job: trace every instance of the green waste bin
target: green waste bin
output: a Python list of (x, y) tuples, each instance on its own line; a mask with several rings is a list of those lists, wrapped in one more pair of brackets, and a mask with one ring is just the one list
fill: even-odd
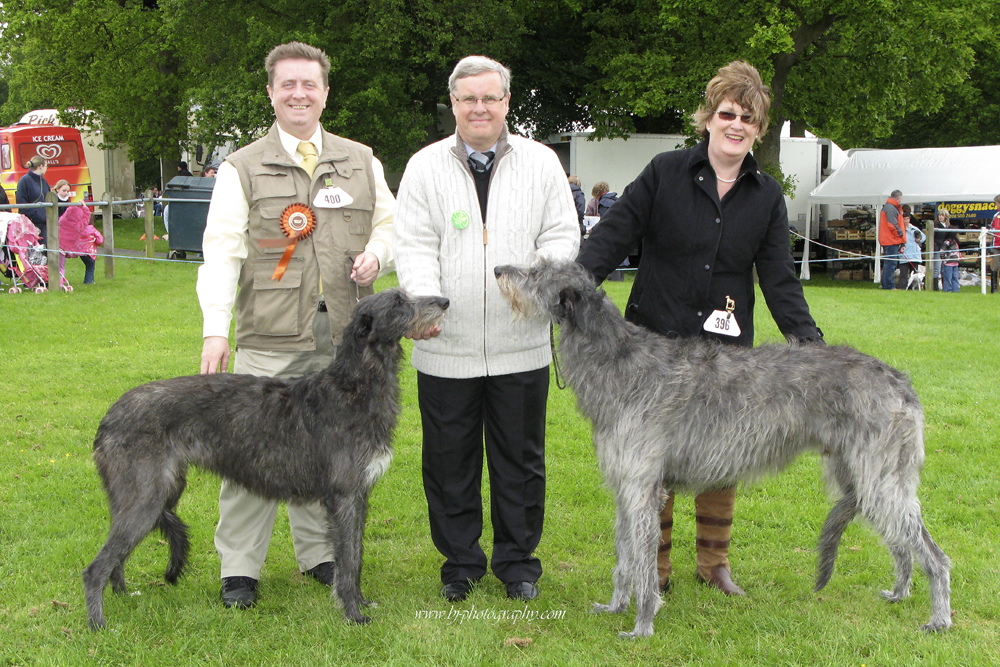
[[(202, 253), (202, 242), (207, 219), (209, 204), (216, 179), (199, 177), (176, 176), (167, 183), (163, 196), (168, 200), (164, 209), (164, 219), (167, 227), (169, 248), (168, 259), (185, 259), (187, 252)], [(169, 199), (192, 200), (200, 200), (196, 202), (180, 201), (171, 203)]]

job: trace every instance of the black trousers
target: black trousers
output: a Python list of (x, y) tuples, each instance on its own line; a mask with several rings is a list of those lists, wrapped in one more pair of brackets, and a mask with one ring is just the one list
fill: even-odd
[(446, 560), (441, 569), (442, 582), (481, 578), (487, 571), (487, 558), (478, 541), (482, 535), (483, 515), (481, 490), (484, 442), (490, 483), (492, 524), (494, 535), (491, 568), (501, 582), (536, 581), (542, 573), (541, 562), (532, 555), (542, 536), (545, 488), (544, 437), (549, 371), (547, 366), (537, 370), (500, 376), (459, 379), (449, 379), (418, 373), (418, 387), (423, 435), (423, 483), (428, 504), (431, 538)]

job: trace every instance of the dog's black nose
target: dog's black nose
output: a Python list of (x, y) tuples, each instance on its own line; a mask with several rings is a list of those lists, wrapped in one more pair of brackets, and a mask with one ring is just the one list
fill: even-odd
[(498, 266), (494, 268), (495, 277), (500, 278), (503, 272), (503, 267)]
[(438, 301), (439, 306), (443, 309), (447, 309), (449, 307), (450, 303), (449, 299), (448, 299), (444, 297), (440, 297), (439, 296)]

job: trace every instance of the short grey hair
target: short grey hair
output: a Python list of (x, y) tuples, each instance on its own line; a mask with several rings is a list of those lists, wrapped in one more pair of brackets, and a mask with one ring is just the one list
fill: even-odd
[(482, 56), (468, 56), (458, 62), (449, 78), (449, 93), (454, 94), (458, 80), (494, 71), (500, 75), (504, 97), (510, 93), (511, 72), (507, 67), (492, 59)]
[(890, 198), (896, 199), (897, 200), (901, 198), (903, 193), (900, 190), (896, 189), (898, 190), (893, 190), (890, 194)]

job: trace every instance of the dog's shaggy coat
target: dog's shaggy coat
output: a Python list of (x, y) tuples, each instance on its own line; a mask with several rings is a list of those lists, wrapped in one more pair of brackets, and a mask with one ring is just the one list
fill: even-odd
[(895, 588), (881, 594), (893, 603), (909, 596), (914, 553), (930, 580), (932, 612), (924, 631), (945, 630), (951, 625), (949, 560), (924, 527), (916, 491), (924, 458), (922, 407), (908, 379), (892, 367), (848, 347), (826, 347), (814, 344), (770, 345), (750, 349), (694, 339), (672, 340), (627, 322), (583, 267), (573, 262), (541, 262), (529, 268), (497, 267), (500, 288), (516, 312), (524, 316), (545, 315), (560, 325), (560, 354), (566, 379), (577, 393), (579, 407), (592, 423), (595, 449), (602, 474), (614, 493), (617, 511), (614, 591), (609, 605), (595, 605), (595, 611), (622, 613), (634, 593), (638, 612), (631, 637), (652, 635), (654, 615), (662, 602), (657, 589), (656, 557), (663, 492), (681, 488), (694, 492), (754, 480), (781, 470), (806, 449), (820, 452), (826, 460), (826, 477), (841, 493), (820, 534), (816, 591), (830, 580), (842, 532), (858, 513), (872, 523), (896, 560)]
[(109, 499), (111, 520), (108, 541), (83, 573), (90, 628), (104, 628), (103, 593), (109, 579), (115, 592), (125, 593), (123, 565), (138, 543), (155, 528), (160, 528), (169, 543), (170, 557), (164, 579), (175, 584), (185, 565), (189, 546), (187, 526), (174, 514), (191, 464), (210, 470), (262, 497), (293, 502), (321, 501), (327, 510), (328, 537), (335, 560), (334, 594), (342, 601), (346, 618), (359, 624), (369, 621), (358, 609), (365, 604), (360, 589), (363, 532), (369, 492), (392, 458), (391, 437), (398, 413), (398, 365), (402, 352), (400, 337), (438, 323), (449, 303), (442, 297), (411, 297), (400, 289), (390, 289), (362, 299), (356, 306), (334, 361), (327, 369), (292, 381), (236, 374), (197, 375), (152, 382), (128, 391), (111, 407), (98, 428), (94, 446), (94, 459)]

